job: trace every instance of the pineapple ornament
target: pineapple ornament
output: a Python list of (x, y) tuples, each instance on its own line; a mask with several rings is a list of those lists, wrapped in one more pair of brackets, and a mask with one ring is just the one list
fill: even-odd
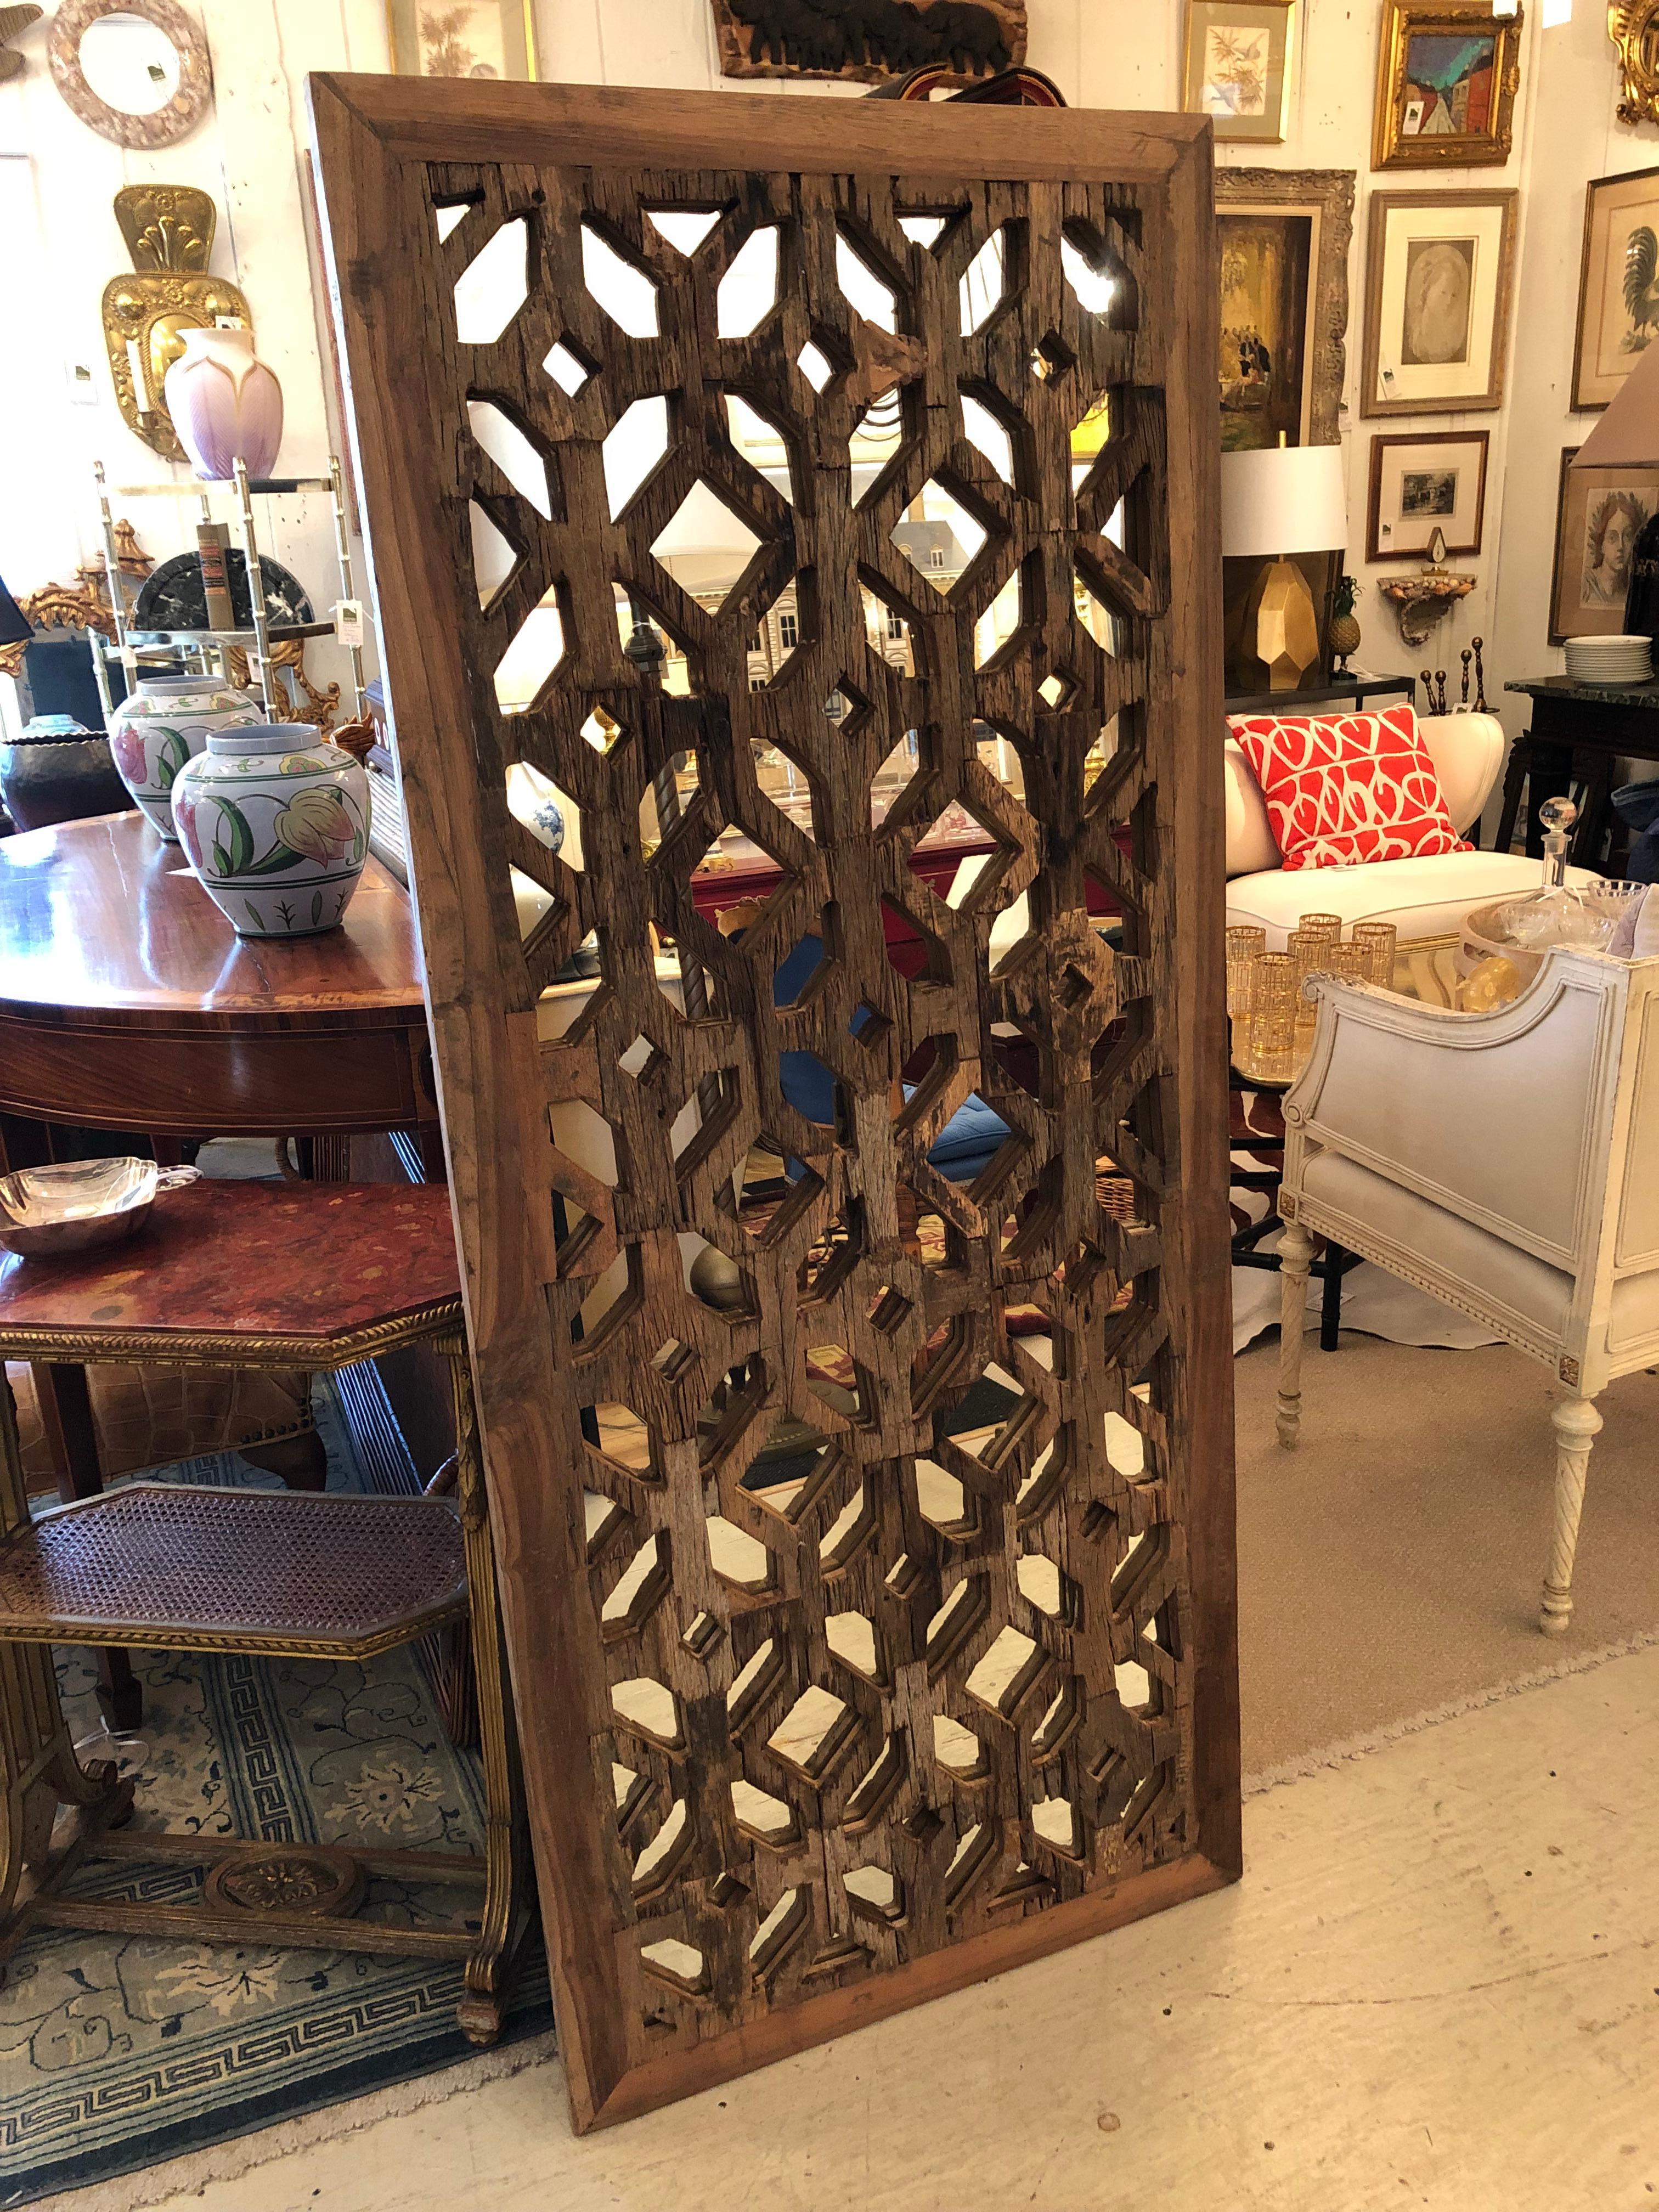
[(1349, 661), (1360, 645), (1362, 632), (1353, 611), (1358, 585), (1355, 578), (1346, 574), (1339, 578), (1334, 596), (1332, 617), (1328, 631), (1328, 643), (1336, 664), (1334, 672), (1340, 677), (1349, 674)]

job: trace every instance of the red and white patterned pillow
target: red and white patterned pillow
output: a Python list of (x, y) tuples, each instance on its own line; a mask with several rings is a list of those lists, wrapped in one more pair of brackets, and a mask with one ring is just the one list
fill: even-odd
[(1230, 730), (1247, 755), (1261, 788), (1286, 872), (1470, 851), (1450, 820), (1434, 763), (1419, 738), (1414, 707), (1405, 702), (1383, 711), (1341, 715), (1234, 716)]

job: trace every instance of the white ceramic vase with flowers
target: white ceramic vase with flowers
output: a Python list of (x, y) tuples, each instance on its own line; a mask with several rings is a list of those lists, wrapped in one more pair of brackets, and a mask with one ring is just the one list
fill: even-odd
[(269, 724), (217, 732), (174, 778), (172, 798), (175, 827), (192, 870), (240, 936), (273, 938), (309, 935), (338, 925), (361, 878), (368, 854), (369, 798), (366, 771), (350, 754), (329, 742), (314, 725)]

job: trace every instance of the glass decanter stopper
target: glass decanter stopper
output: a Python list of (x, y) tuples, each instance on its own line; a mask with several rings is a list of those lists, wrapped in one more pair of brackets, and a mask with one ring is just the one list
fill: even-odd
[(1569, 839), (1578, 816), (1577, 805), (1567, 797), (1556, 797), (1545, 801), (1539, 809), (1539, 819), (1544, 830), (1542, 888), (1547, 891), (1564, 887)]

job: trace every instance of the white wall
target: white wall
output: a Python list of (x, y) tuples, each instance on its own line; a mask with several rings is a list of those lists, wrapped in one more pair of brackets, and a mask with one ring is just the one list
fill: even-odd
[[(1613, 59), (1599, 0), (1579, 0), (1573, 25), (1545, 32), (1529, 8), (1511, 164), (1446, 173), (1445, 185), (1530, 185), (1522, 198), (1519, 280), (1506, 407), (1497, 414), (1361, 421), (1357, 399), (1365, 227), (1370, 191), (1433, 186), (1412, 172), (1370, 173), (1369, 161), (1378, 18), (1377, 0), (1304, 0), (1291, 133), (1282, 147), (1222, 149), (1224, 163), (1357, 171), (1346, 421), (1352, 567), (1361, 580), (1364, 665), (1413, 671), (1426, 659), (1456, 672), (1458, 646), (1484, 635), (1494, 697), (1502, 678), (1557, 665), (1544, 641), (1559, 452), (1588, 427), (1567, 415), (1584, 179), (1659, 161), (1659, 136), (1615, 124)], [(315, 316), (301, 241), (299, 169), (305, 142), (304, 79), (308, 70), (380, 70), (388, 64), (383, 0), (192, 0), (214, 55), (216, 109), (191, 138), (157, 154), (125, 153), (82, 127), (58, 98), (44, 68), (44, 24), (25, 35), (26, 76), (0, 89), (0, 152), (31, 157), (48, 269), (44, 296), (31, 314), (33, 404), (43, 410), (53, 497), (0, 500), (0, 570), (19, 591), (96, 551), (88, 494), (89, 459), (100, 453), (114, 483), (159, 482), (172, 473), (119, 422), (108, 387), (97, 307), (104, 281), (126, 265), (109, 201), (120, 183), (150, 179), (200, 184), (222, 209), (214, 268), (241, 283), (252, 307), (260, 350), (282, 377), (289, 413), (281, 467), (300, 474), (319, 469), (329, 444)], [(1484, 553), (1468, 562), (1479, 586), (1419, 652), (1407, 651), (1375, 584), (1401, 568), (1362, 565), (1370, 441), (1375, 433), (1467, 427), (1492, 431)], [(542, 76), (553, 80), (720, 88), (733, 97), (784, 97), (827, 88), (720, 78), (708, 0), (536, 0)], [(1181, 0), (1030, 0), (1030, 57), (1080, 106), (1172, 107), (1179, 103)], [(265, 544), (295, 569), (320, 606), (334, 596), (331, 530), (323, 501), (268, 501)], [(125, 505), (157, 556), (191, 544), (194, 505), (188, 498)], [(71, 405), (65, 361), (92, 364), (95, 404)]]

